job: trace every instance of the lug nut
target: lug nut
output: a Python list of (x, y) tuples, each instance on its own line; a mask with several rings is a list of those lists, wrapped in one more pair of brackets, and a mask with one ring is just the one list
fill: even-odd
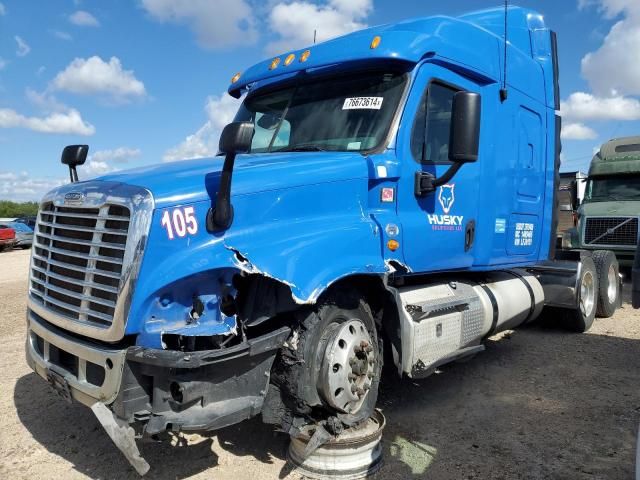
[(351, 391), (352, 393), (356, 393), (357, 389), (358, 389), (354, 383), (352, 386), (351, 384)]
[(366, 348), (369, 345), (367, 341), (366, 340), (362, 340), (360, 344), (361, 349), (362, 348)]
[(367, 353), (371, 353), (373, 351), (373, 347), (370, 345), (368, 345), (365, 349), (365, 350)]
[(368, 379), (372, 379), (374, 375), (373, 374), (372, 372), (368, 372), (367, 375)]
[(351, 382), (352, 381), (356, 380), (357, 376), (355, 374), (351, 373), (349, 375), (348, 373), (348, 378)]
[(363, 396), (365, 393), (365, 391), (361, 388), (357, 388), (356, 393), (359, 396)]
[(370, 384), (364, 384), (363, 387), (364, 391), (368, 391), (370, 388)]

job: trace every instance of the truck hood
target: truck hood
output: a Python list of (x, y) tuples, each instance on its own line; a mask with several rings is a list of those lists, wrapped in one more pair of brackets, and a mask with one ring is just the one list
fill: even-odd
[[(345, 152), (288, 152), (281, 153), (238, 155), (235, 162), (232, 185), (232, 195), (235, 196), (314, 184), (331, 182), (355, 178), (364, 178), (368, 176), (367, 159), (359, 153)], [(164, 208), (169, 206), (214, 199), (218, 188), (224, 157), (215, 157), (159, 164), (122, 171), (100, 177), (96, 180), (124, 183), (146, 188), (153, 194), (156, 208)]]
[(614, 201), (592, 202), (587, 202), (582, 204), (579, 209), (581, 216), (638, 216), (640, 211), (640, 200), (638, 201)]

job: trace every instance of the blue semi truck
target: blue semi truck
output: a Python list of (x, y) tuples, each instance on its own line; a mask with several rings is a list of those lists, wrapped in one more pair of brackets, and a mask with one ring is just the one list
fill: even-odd
[(479, 353), (490, 335), (533, 321), (547, 307), (576, 332), (590, 329), (604, 290), (610, 292), (608, 266), (576, 251), (556, 254), (556, 192), (561, 145), (556, 37), (537, 12), (511, 6), (454, 17), (436, 16), (375, 27), (263, 61), (234, 76), (227, 92), (243, 101), (233, 122), (222, 131), (219, 157), (148, 166), (79, 183), (74, 168), (86, 159), (87, 146), (67, 146), (61, 160), (71, 168), (71, 183), (47, 193), (40, 205), (30, 268), (27, 362), (64, 397), (91, 406), (109, 434), (141, 473), (148, 469), (137, 454), (132, 433), (214, 430), (258, 415), (292, 435), (311, 422), (335, 434), (370, 417), (376, 404), (383, 361), (406, 377), (425, 377), (442, 364)]

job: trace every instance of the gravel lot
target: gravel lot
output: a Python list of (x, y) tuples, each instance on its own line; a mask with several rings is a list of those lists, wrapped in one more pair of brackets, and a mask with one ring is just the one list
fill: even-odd
[[(571, 334), (549, 327), (532, 326), (491, 339), (486, 350), (471, 362), (446, 366), (441, 373), (421, 381), (384, 379), (380, 403), (388, 422), (384, 437), (385, 464), (376, 478), (483, 479), (551, 478), (556, 479), (629, 479), (633, 477), (635, 440), (640, 418), (640, 315), (627, 304), (611, 319), (598, 319), (588, 335)], [(0, 478), (137, 478), (88, 409), (80, 405), (69, 405), (54, 395), (45, 382), (31, 372), (24, 361), (25, 311), (29, 251), (0, 253)], [(146, 478), (187, 479), (225, 479), (298, 478), (284, 463), (287, 439), (256, 419), (206, 436), (193, 435), (160, 444), (144, 444), (140, 449), (153, 468)]]

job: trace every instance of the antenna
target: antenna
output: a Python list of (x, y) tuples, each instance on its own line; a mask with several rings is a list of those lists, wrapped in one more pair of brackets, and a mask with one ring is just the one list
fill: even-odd
[(507, 83), (507, 65), (508, 43), (508, 0), (505, 0), (504, 5), (504, 60), (503, 64), (504, 68), (503, 77), (503, 84), (500, 90), (500, 98), (501, 102), (505, 102), (508, 96)]
[(317, 31), (315, 28), (314, 31), (313, 44), (317, 43), (316, 42), (316, 37)]

